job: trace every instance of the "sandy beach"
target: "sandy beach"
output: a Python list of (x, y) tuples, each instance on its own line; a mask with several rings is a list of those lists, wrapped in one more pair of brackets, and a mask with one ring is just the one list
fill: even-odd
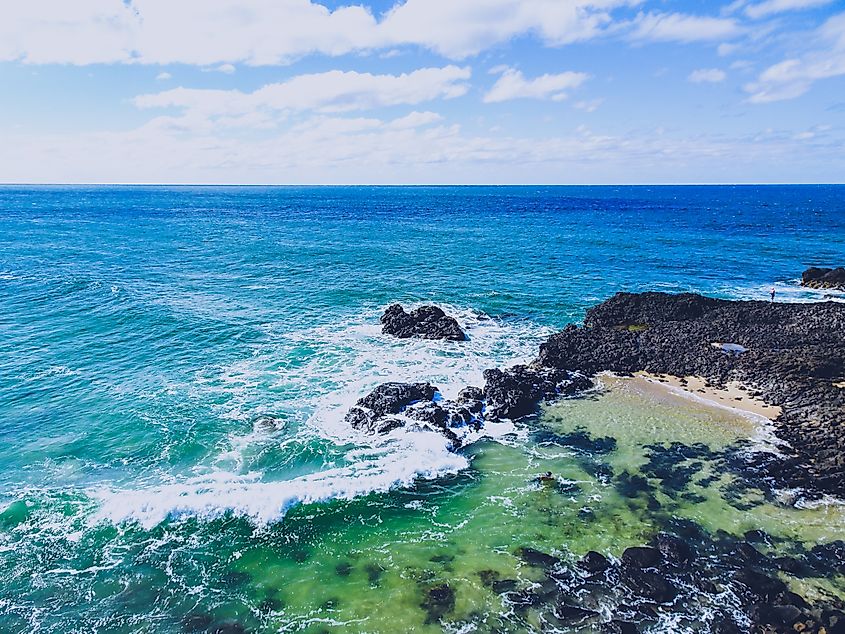
[(730, 382), (723, 389), (709, 384), (704, 378), (696, 376), (678, 377), (667, 375), (657, 375), (646, 372), (637, 372), (634, 376), (653, 385), (661, 386), (670, 391), (721, 407), (736, 410), (740, 413), (751, 414), (769, 419), (774, 420), (781, 414), (781, 407), (767, 404), (760, 398), (751, 395), (751, 391), (744, 386), (737, 382)]

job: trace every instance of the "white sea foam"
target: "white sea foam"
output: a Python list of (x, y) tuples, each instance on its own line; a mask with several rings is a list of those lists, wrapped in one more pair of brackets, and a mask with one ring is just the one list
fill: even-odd
[(814, 289), (801, 286), (801, 279), (792, 279), (794, 280), (779, 281), (772, 284), (762, 284), (745, 287), (727, 287), (721, 290), (727, 296), (736, 299), (769, 301), (770, 297), (770, 292), (773, 287), (776, 292), (775, 301), (789, 303), (805, 303), (825, 301), (845, 302), (845, 291), (830, 289)]
[[(376, 310), (335, 325), (278, 333), (277, 343), (256, 349), (252, 357), (199, 377), (196, 385), (199, 395), (227, 396), (217, 412), (223, 418), (245, 421), (271, 411), (287, 411), (303, 422), (294, 434), (283, 438), (255, 427), (246, 433), (229, 435), (227, 445), (199, 476), (137, 488), (118, 490), (99, 489), (91, 493), (102, 503), (92, 521), (136, 521), (148, 528), (168, 519), (191, 517), (211, 519), (231, 514), (247, 517), (260, 524), (278, 521), (293, 505), (345, 499), (412, 485), (417, 478), (428, 479), (454, 473), (468, 466), (467, 458), (449, 450), (447, 440), (438, 433), (413, 428), (397, 429), (386, 437), (375, 437), (355, 430), (342, 419), (354, 402), (385, 381), (431, 381), (445, 397), (453, 397), (466, 385), (483, 385), (483, 369), (529, 360), (536, 355), (538, 343), (551, 331), (523, 320), (508, 321), (492, 319), (477, 312), (446, 306), (447, 312), (456, 316), (470, 337), (466, 342), (400, 340), (381, 334)], [(328, 465), (324, 470), (295, 478), (279, 480), (279, 473), (266, 473), (250, 464), (249, 453), (258, 444), (284, 453), (317, 438), (346, 448), (340, 466)], [(465, 445), (487, 436), (508, 441), (526, 433), (510, 422), (491, 424), (481, 431), (457, 430)], [(266, 406), (266, 394), (284, 393), (288, 398)]]
[(133, 490), (114, 491), (103, 489), (92, 491), (91, 495), (101, 501), (101, 507), (92, 519), (95, 523), (104, 520), (116, 522), (134, 521), (149, 529), (167, 519), (177, 520), (187, 517), (213, 519), (229, 515), (249, 517), (260, 525), (279, 520), (294, 505), (349, 499), (368, 494), (411, 485), (418, 478), (432, 478), (460, 471), (469, 464), (466, 458), (448, 450), (446, 440), (438, 434), (423, 432), (404, 432), (382, 441), (382, 446), (369, 451), (369, 456), (346, 466), (331, 469), (284, 481), (265, 481), (261, 473), (239, 474), (219, 471), (173, 483)]

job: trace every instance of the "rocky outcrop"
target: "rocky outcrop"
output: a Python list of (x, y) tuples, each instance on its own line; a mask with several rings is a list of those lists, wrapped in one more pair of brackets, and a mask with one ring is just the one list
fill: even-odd
[[(485, 421), (518, 418), (535, 413), (540, 402), (578, 393), (592, 386), (589, 376), (604, 371), (628, 374), (639, 371), (679, 376), (699, 375), (718, 387), (736, 380), (782, 411), (776, 422), (776, 433), (790, 444), (792, 451), (776, 460), (758, 458), (748, 463), (749, 468), (771, 473), (771, 478), (782, 485), (845, 496), (845, 304), (830, 302), (795, 304), (715, 299), (695, 294), (621, 293), (587, 311), (583, 327), (571, 325), (548, 339), (541, 347), (539, 357), (530, 364), (484, 371), (485, 388), (466, 388), (454, 402), (435, 398), (436, 388), (428, 384), (385, 384), (360, 401), (347, 415), (348, 422), (358, 428), (381, 434), (411, 424), (439, 430), (458, 445), (455, 427), (483, 425)], [(398, 336), (463, 337), (457, 323), (435, 307), (424, 307), (408, 313), (395, 304), (384, 313), (385, 330)]]
[(592, 382), (582, 375), (564, 370), (539, 366), (517, 365), (505, 370), (489, 369), (484, 371), (485, 384), (484, 393), (486, 404), (486, 416), (491, 419), (516, 419), (535, 413), (539, 402), (553, 399), (562, 396), (567, 396), (592, 387)]
[(451, 440), (454, 447), (461, 446), (456, 430), (461, 428), (480, 429), (485, 422), (519, 418), (535, 413), (540, 402), (572, 394), (592, 386), (592, 382), (580, 374), (548, 368), (518, 365), (505, 370), (492, 369), (484, 372), (486, 384), (483, 389), (471, 386), (463, 389), (454, 400), (441, 399), (437, 388), (427, 383), (384, 383), (357, 402), (346, 415), (346, 421), (355, 428), (374, 433), (388, 433), (398, 428), (409, 426), (438, 431)]
[(373, 433), (385, 434), (402, 427), (411, 427), (440, 432), (450, 440), (456, 449), (461, 444), (455, 429), (465, 427), (477, 429), (481, 426), (483, 402), (474, 396), (481, 394), (477, 388), (467, 388), (454, 400), (440, 399), (438, 389), (428, 383), (394, 383), (383, 383), (357, 402), (346, 415), (345, 419), (354, 428)]
[(790, 485), (845, 495), (845, 375), (845, 305), (833, 302), (798, 304), (721, 300), (693, 294), (621, 293), (588, 311), (583, 328), (570, 325), (543, 344), (536, 364), (555, 370), (580, 370), (588, 374), (606, 371), (629, 373), (640, 371), (679, 376), (699, 375), (720, 387), (735, 380), (755, 391), (766, 401), (783, 409), (776, 423), (777, 434), (791, 445), (796, 453), (783, 462), (780, 477), (791, 480)]
[(811, 267), (803, 272), (802, 277), (802, 286), (820, 289), (834, 289), (845, 290), (845, 268), (841, 267), (833, 268)]
[(382, 332), (400, 338), (440, 339), (454, 341), (465, 341), (467, 337), (455, 318), (447, 315), (438, 307), (430, 305), (422, 306), (407, 313), (400, 304), (393, 304), (387, 308), (381, 318)]

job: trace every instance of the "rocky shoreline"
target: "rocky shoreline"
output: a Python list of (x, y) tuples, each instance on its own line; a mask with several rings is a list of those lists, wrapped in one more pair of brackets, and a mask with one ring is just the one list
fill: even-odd
[(735, 380), (767, 403), (782, 409), (774, 422), (775, 433), (792, 447), (770, 475), (782, 486), (845, 497), (845, 389), (841, 388), (845, 369), (845, 305), (832, 302), (798, 304), (721, 300), (693, 294), (621, 293), (588, 311), (583, 327), (569, 326), (542, 345), (536, 365), (553, 368), (578, 368), (588, 374), (609, 371), (625, 374), (640, 371), (679, 377), (696, 375), (721, 388)]
[[(722, 493), (739, 510), (749, 503), (742, 491), (771, 492), (785, 487), (801, 489), (804, 498), (829, 494), (845, 498), (845, 305), (829, 302), (806, 304), (719, 300), (695, 294), (621, 293), (587, 311), (583, 326), (571, 325), (548, 338), (531, 364), (484, 371), (485, 386), (464, 388), (455, 399), (444, 399), (431, 383), (386, 383), (358, 401), (346, 416), (351, 426), (374, 433), (389, 433), (399, 427), (415, 426), (442, 432), (458, 450), (463, 429), (480, 430), (487, 422), (533, 415), (542, 402), (580, 394), (593, 386), (597, 373), (673, 375), (683, 387), (688, 377), (699, 377), (713, 389), (742, 384), (750, 396), (772, 406), (774, 432), (790, 445), (777, 455), (734, 446), (718, 455), (704, 445), (649, 445), (649, 461), (636, 473), (606, 473), (608, 479), (625, 499), (641, 504), (663, 530), (621, 553), (590, 552), (575, 562), (523, 545), (514, 555), (544, 574), (544, 580), (527, 586), (489, 569), (478, 572), (482, 582), (503, 597), (517, 615), (532, 611), (553, 627), (619, 633), (643, 631), (665, 614), (709, 613), (708, 631), (730, 634), (742, 632), (803, 632), (821, 634), (845, 632), (845, 603), (833, 596), (801, 596), (783, 579), (837, 576), (845, 572), (845, 542), (817, 544), (783, 543), (757, 529), (738, 537), (722, 531), (711, 534), (665, 510), (654, 495), (658, 487), (670, 500), (692, 495), (686, 488), (704, 458), (715, 460), (725, 472), (740, 476)], [(579, 430), (563, 436), (538, 425), (533, 434), (547, 441), (600, 454), (616, 447), (614, 438), (593, 438)], [(447, 582), (428, 590), (422, 605), (434, 623), (454, 608), (455, 592)], [(442, 317), (423, 307), (409, 337), (442, 338)], [(774, 545), (786, 547), (788, 555), (777, 554)]]
[[(640, 371), (677, 377), (698, 376), (717, 388), (736, 382), (781, 412), (774, 421), (775, 433), (790, 446), (777, 461), (750, 459), (749, 468), (767, 471), (773, 486), (802, 489), (808, 496), (830, 494), (845, 498), (845, 304), (825, 302), (799, 304), (715, 299), (695, 294), (620, 293), (587, 311), (583, 326), (569, 325), (542, 344), (537, 358), (529, 364), (484, 371), (485, 386), (466, 388), (454, 402), (440, 398), (436, 387), (428, 384), (385, 384), (363, 399), (347, 414), (347, 421), (356, 428), (382, 433), (410, 424), (441, 431), (459, 448), (458, 428), (469, 425), (477, 428), (489, 421), (518, 418), (535, 413), (540, 403), (577, 394), (593, 386), (592, 376), (607, 371), (625, 375)], [(381, 317), (385, 327), (397, 319), (406, 325), (398, 337), (448, 338), (443, 333), (459, 332), (465, 337), (457, 322), (435, 307), (422, 307), (409, 313), (395, 304)]]

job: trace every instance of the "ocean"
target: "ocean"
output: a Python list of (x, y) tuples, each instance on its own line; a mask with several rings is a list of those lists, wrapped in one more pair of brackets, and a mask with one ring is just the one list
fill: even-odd
[[(619, 291), (695, 291), (720, 297), (768, 299), (772, 287), (781, 301), (815, 301), (831, 293), (802, 289), (798, 279), (806, 266), (845, 264), (845, 186), (429, 187), (245, 187), (1, 186), (0, 191), (0, 620), (0, 632), (439, 632), (582, 631), (533, 607), (518, 611), (488, 582), (492, 577), (530, 588), (539, 573), (515, 553), (526, 546), (573, 561), (591, 549), (614, 557), (681, 517), (714, 534), (762, 529), (781, 539), (778, 552), (845, 538), (845, 509), (836, 501), (796, 507), (747, 487), (738, 494), (732, 474), (720, 471), (725, 451), (748, 442), (767, 442), (763, 422), (610, 378), (601, 390), (548, 407), (535, 419), (491, 426), (460, 452), (449, 451), (441, 435), (402, 431), (386, 439), (357, 434), (342, 419), (349, 406), (384, 381), (431, 381), (448, 397), (467, 385), (483, 385), (482, 370), (529, 361), (547, 335), (582, 318), (587, 308)], [(379, 315), (395, 301), (411, 306), (434, 302), (458, 318), (470, 338), (464, 343), (393, 339), (380, 333)], [(719, 601), (678, 606), (649, 620), (642, 631), (701, 631), (732, 606), (728, 587)], [(701, 476), (682, 493), (659, 487), (655, 447), (679, 443), (706, 448), (688, 459)], [(841, 577), (794, 580), (810, 594), (845, 599), (845, 581)], [(627, 495), (618, 474), (644, 474), (658, 484), (653, 502)], [(537, 488), (532, 477), (550, 469), (570, 486), (558, 492)], [(596, 612), (610, 618), (614, 597), (597, 600)], [(614, 442), (578, 444), (585, 435)]]

